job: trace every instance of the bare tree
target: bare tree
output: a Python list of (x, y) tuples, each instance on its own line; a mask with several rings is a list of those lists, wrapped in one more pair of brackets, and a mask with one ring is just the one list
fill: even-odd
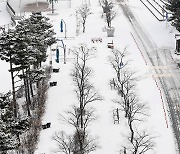
[(122, 146), (122, 149), (120, 150), (120, 154), (145, 154), (147, 152), (152, 151), (155, 146), (155, 142), (153, 141), (155, 137), (156, 136), (154, 136), (146, 131), (145, 129), (144, 131), (140, 132), (136, 131), (136, 135), (134, 136), (134, 140), (135, 141), (131, 142), (131, 135), (129, 138), (128, 136), (126, 137), (128, 142), (127, 142), (125, 146)]
[(83, 127), (83, 113), (85, 110), (85, 106), (86, 108), (87, 104), (97, 101), (102, 100), (102, 98), (95, 90), (93, 86), (89, 81), (92, 71), (87, 65), (87, 61), (92, 58), (94, 57), (94, 48), (90, 48), (90, 49), (86, 46), (85, 45), (81, 45), (78, 49), (74, 49), (73, 52), (76, 58), (76, 61), (74, 65), (74, 69), (71, 75), (72, 75), (73, 79), (74, 82), (76, 87), (75, 92), (76, 93), (79, 104), (81, 127), (82, 129)]
[(134, 138), (134, 142), (132, 143), (133, 149), (133, 154), (143, 154), (148, 151), (153, 150), (154, 145), (155, 147), (155, 142), (154, 144), (153, 140), (155, 137), (149, 134), (145, 131), (141, 132), (143, 133), (139, 133), (137, 132)]
[(142, 121), (142, 118), (138, 115), (147, 115), (147, 108), (146, 104), (140, 103), (139, 99), (137, 98), (136, 91), (135, 86), (136, 88), (135, 80), (136, 82), (136, 77), (134, 77), (134, 75), (135, 73), (129, 70), (128, 69), (127, 64), (128, 66), (128, 61), (125, 60), (125, 56), (127, 55), (126, 50), (126, 49), (122, 52), (118, 50), (112, 50), (112, 55), (110, 58), (110, 62), (112, 66), (116, 73), (116, 78), (114, 79), (113, 80), (115, 87), (115, 88), (118, 92), (118, 94), (122, 97), (118, 100), (115, 100), (116, 103), (120, 104), (121, 110), (125, 112), (125, 117), (127, 117), (128, 123), (129, 128), (131, 132), (131, 143), (133, 143), (134, 136), (134, 132), (133, 125), (134, 121)]
[(87, 154), (91, 152), (96, 150), (98, 147), (97, 142), (96, 144), (96, 139), (89, 137), (89, 133), (87, 132), (87, 128), (92, 121), (96, 119), (94, 115), (95, 110), (93, 108), (89, 107), (88, 107), (90, 103), (97, 101), (102, 100), (101, 96), (96, 92), (93, 85), (89, 81), (92, 71), (87, 65), (88, 61), (89, 60), (94, 57), (94, 48), (89, 48), (85, 45), (79, 45), (81, 46), (72, 50), (71, 50), (75, 56), (76, 61), (75, 61), (73, 70), (72, 74), (73, 80), (75, 84), (75, 92), (77, 97), (78, 103), (79, 104), (73, 106), (71, 111), (66, 112), (68, 116), (67, 118), (61, 115), (61, 120), (62, 120), (71, 125), (75, 128), (75, 132), (73, 136), (73, 140), (74, 146), (72, 150), (74, 154)]
[(78, 14), (79, 12), (79, 16), (80, 15), (83, 28), (83, 33), (85, 33), (85, 29), (87, 17), (91, 14), (90, 9), (87, 4), (85, 4), (81, 6), (77, 11)]
[(119, 104), (120, 104), (121, 110), (127, 112), (127, 115), (128, 125), (131, 132), (131, 141), (133, 144), (134, 134), (135, 133), (134, 130), (133, 125), (135, 121), (139, 121), (139, 122), (144, 120), (142, 116), (143, 114), (143, 116), (147, 116), (148, 115), (147, 110), (148, 112), (148, 108), (146, 104), (144, 103), (140, 103), (135, 93), (135, 91), (133, 95), (132, 93), (129, 97), (128, 95), (128, 113), (127, 110), (127, 106), (125, 102), (124, 104), (124, 100), (122, 101), (114, 101)]
[(136, 154), (144, 154), (149, 151), (153, 150), (153, 149), (155, 146), (155, 142), (153, 141), (155, 137), (156, 136), (154, 136), (146, 131), (144, 131), (140, 132), (140, 133), (136, 131), (136, 136), (135, 134), (134, 140), (135, 141), (131, 142), (131, 137), (128, 137), (128, 142), (132, 143), (131, 144), (131, 145), (126, 147), (126, 153), (129, 154), (127, 153)]
[(113, 10), (114, 6), (114, 3), (110, 0), (101, 0), (100, 3), (102, 7), (103, 11), (103, 14), (104, 12), (106, 16), (106, 20), (108, 27), (111, 27), (111, 23), (115, 16), (116, 16), (116, 12)]
[(128, 123), (131, 133), (131, 143), (133, 143), (134, 136), (133, 123), (135, 121), (142, 121), (142, 117), (141, 119), (139, 115), (143, 115), (147, 116), (147, 109), (148, 109), (146, 104), (140, 103), (139, 104), (138, 98), (137, 100), (135, 94), (134, 96), (130, 98), (129, 108), (128, 115)]
[(112, 55), (109, 59), (112, 66), (116, 73), (116, 78), (112, 78), (114, 79), (109, 82), (112, 83), (112, 81), (114, 85), (116, 90), (117, 90), (119, 95), (122, 97), (121, 99), (123, 103), (123, 108), (125, 112), (125, 117), (127, 117), (129, 108), (129, 96), (133, 94), (134, 93), (135, 83), (136, 78), (134, 76), (135, 73), (129, 70), (128, 70), (127, 66), (129, 61), (128, 62), (125, 58), (127, 54), (126, 47), (122, 52), (118, 50), (112, 50)]
[(127, 54), (126, 48), (122, 51), (116, 49), (112, 50), (112, 56), (109, 57), (109, 60), (112, 66), (116, 73), (116, 76), (117, 80), (121, 86), (122, 91), (123, 89), (123, 85), (127, 80), (127, 78), (123, 78), (124, 77), (120, 74), (122, 74), (126, 77), (127, 75), (126, 76), (127, 69), (126, 72), (125, 70), (123, 74), (122, 70), (123, 71), (125, 67), (126, 65), (127, 67), (128, 62), (125, 58)]
[[(68, 116), (67, 118), (61, 115), (60, 116), (60, 120), (68, 124), (69, 124), (75, 128), (76, 130), (80, 128), (82, 129), (85, 131), (86, 131), (86, 129), (92, 121), (93, 121), (97, 119), (95, 115), (94, 116), (95, 109), (91, 108), (86, 108), (86, 110), (83, 110), (82, 117), (83, 115), (83, 124), (81, 121), (81, 112), (79, 108), (80, 107), (72, 106), (72, 110), (70, 111), (66, 111), (66, 113)], [(81, 124), (83, 127), (81, 128)]]
[[(71, 137), (73, 141), (73, 146), (71, 146), (71, 151), (73, 151), (73, 154), (84, 154), (89, 153), (96, 150), (99, 147), (97, 141), (96, 143), (96, 138), (92, 138), (90, 137), (88, 132), (87, 131), (88, 126), (89, 126), (92, 121), (96, 120), (96, 116), (94, 114), (95, 110), (92, 108), (85, 108), (87, 109), (83, 111), (83, 122), (82, 124), (81, 118), (81, 114), (79, 108), (75, 106), (72, 107), (73, 110), (71, 111), (66, 112), (68, 116), (68, 118), (64, 117), (65, 116), (59, 115), (61, 116), (61, 120), (68, 124), (69, 124), (75, 128), (75, 133)], [(63, 148), (59, 146), (59, 148), (60, 148), (62, 149)], [(83, 124), (83, 128), (82, 126)]]
[(65, 154), (71, 154), (73, 153), (74, 145), (74, 140), (72, 135), (68, 135), (63, 131), (59, 132), (56, 132), (53, 137), (53, 141), (54, 139), (58, 145), (58, 147), (56, 151), (57, 152), (61, 152)]
[(129, 154), (127, 152), (127, 148), (124, 146), (123, 145), (123, 149), (120, 150), (120, 154)]
[(135, 88), (135, 78), (132, 76), (135, 74), (129, 71), (123, 70), (120, 75), (122, 76), (118, 79), (114, 79), (115, 86), (117, 91), (118, 91), (118, 94), (122, 97), (120, 98), (121, 104), (122, 109), (123, 107), (123, 111), (125, 111), (125, 117), (129, 116), (128, 115), (128, 114), (130, 103), (129, 97), (134, 94)]
[[(54, 13), (54, 2), (58, 2), (58, 0), (47, 0), (52, 6), (52, 13)], [(37, 4), (38, 6), (38, 3)]]
[(74, 139), (75, 147), (73, 152), (75, 152), (72, 154), (87, 154), (94, 151), (98, 148), (99, 148), (97, 141), (97, 139), (95, 138), (91, 138), (87, 132), (87, 131), (85, 132), (80, 129), (81, 130), (76, 131), (76, 133), (74, 135)]

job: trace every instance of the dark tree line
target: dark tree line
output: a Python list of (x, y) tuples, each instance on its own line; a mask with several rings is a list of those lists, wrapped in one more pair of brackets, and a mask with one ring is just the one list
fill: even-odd
[(55, 43), (55, 38), (52, 36), (55, 34), (51, 29), (52, 25), (48, 23), (48, 18), (42, 16), (40, 12), (38, 13), (33, 13), (29, 18), (21, 20), (15, 28), (14, 30), (10, 29), (6, 32), (5, 30), (0, 36), (0, 56), (1, 60), (4, 60), (10, 64), (10, 68), (9, 70), (11, 74), (13, 100), (14, 116), (17, 117), (16, 90), (17, 92), (18, 87), (16, 87), (16, 82), (22, 79), (25, 92), (28, 115), (29, 116), (31, 115), (29, 107), (32, 103), (31, 97), (32, 99), (34, 95), (32, 86), (35, 82), (38, 86), (38, 81), (42, 80), (43, 75), (43, 71), (41, 69), (41, 63), (45, 61), (47, 56), (46, 53), (47, 49), (51, 44)]
[[(22, 19), (17, 25), (14, 29), (10, 29), (7, 31), (3, 31), (0, 35), (0, 59), (5, 61), (9, 63), (9, 71), (11, 75), (11, 80), (12, 88), (11, 95), (12, 93), (11, 107), (9, 110), (11, 109), (15, 122), (21, 117), (29, 117), (31, 120), (30, 124), (33, 124), (32, 120), (34, 115), (34, 110), (38, 107), (40, 103), (38, 97), (38, 88), (41, 88), (42, 82), (44, 82), (44, 78), (46, 77), (45, 70), (41, 68), (42, 62), (46, 61), (47, 56), (46, 53), (49, 46), (56, 42), (54, 35), (55, 34), (50, 23), (48, 18), (42, 16), (41, 12), (35, 12), (28, 18)], [(25, 99), (25, 104), (18, 100), (18, 96), (19, 98), (21, 94)], [(20, 108), (24, 109), (23, 114)], [(2, 144), (6, 144), (5, 142)]]

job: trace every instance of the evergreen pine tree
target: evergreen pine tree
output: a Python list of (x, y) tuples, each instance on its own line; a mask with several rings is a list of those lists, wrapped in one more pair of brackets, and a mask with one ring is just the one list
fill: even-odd
[(172, 25), (175, 26), (178, 31), (180, 31), (180, 0), (172, 0), (168, 3), (170, 4), (167, 4), (167, 8), (172, 14), (172, 16), (170, 16), (169, 21), (172, 21)]
[(0, 93), (0, 131), (0, 154), (6, 154), (8, 151), (13, 150), (17, 150), (20, 144), (20, 140), (19, 135), (21, 134), (29, 128), (29, 121), (27, 118), (21, 119), (15, 119), (13, 113), (12, 102), (10, 99), (11, 92), (10, 94), (10, 92), (6, 94), (4, 94)]
[(15, 53), (15, 49), (14, 51), (13, 49), (16, 43), (15, 32), (14, 30), (9, 29), (6, 33), (4, 30), (2, 34), (1, 32), (0, 39), (0, 59), (2, 60), (6, 60), (4, 61), (9, 62), (10, 66), (11, 80), (12, 86), (13, 102), (14, 117), (17, 117), (17, 107), (16, 109), (17, 105), (16, 101), (15, 86), (15, 79), (13, 67), (13, 62), (15, 55), (14, 57)]
[(11, 129), (10, 124), (12, 120), (10, 117), (12, 116), (12, 114), (9, 109), (10, 107), (10, 99), (9, 101), (8, 96), (11, 94), (9, 93), (5, 95), (1, 94), (0, 97), (0, 127), (1, 125), (0, 130), (0, 153), (2, 154), (6, 154), (7, 152), (7, 151), (17, 148), (18, 144), (19, 144), (18, 141), (17, 137), (11, 133)]
[[(8, 32), (4, 32), (1, 36), (0, 41), (0, 47), (1, 49), (0, 54), (0, 58), (3, 60), (5, 60), (10, 63), (10, 68), (12, 83), (12, 88), (14, 101), (14, 111), (15, 117), (17, 117), (16, 100), (15, 92), (16, 90), (15, 82), (15, 78), (20, 71), (22, 71), (24, 82), (25, 89), (26, 99), (28, 105), (30, 104), (30, 97), (27, 90), (28, 90), (27, 87), (28, 84), (26, 78), (27, 80), (27, 77), (25, 73), (25, 69), (29, 68), (30, 66), (33, 62), (30, 55), (31, 55), (29, 48), (31, 49), (31, 46), (29, 46), (30, 40), (25, 34), (26, 33), (22, 31), (24, 30), (9, 30)], [(28, 115), (30, 116), (30, 111), (28, 106)], [(16, 75), (15, 74), (14, 76), (15, 72), (17, 72)]]
[(48, 46), (49, 46), (56, 42), (54, 35), (55, 34), (51, 28), (52, 28), (52, 25), (48, 22), (49, 20), (49, 18), (42, 16), (42, 13), (40, 12), (34, 12), (29, 18), (21, 20), (17, 26), (16, 25), (16, 29), (19, 31), (20, 30), (26, 31), (26, 35), (30, 38), (31, 38), (31, 45), (33, 48), (33, 52), (32, 56), (37, 60), (34, 63), (35, 67), (37, 68), (42, 65), (40, 64), (45, 61), (47, 57), (46, 53)]

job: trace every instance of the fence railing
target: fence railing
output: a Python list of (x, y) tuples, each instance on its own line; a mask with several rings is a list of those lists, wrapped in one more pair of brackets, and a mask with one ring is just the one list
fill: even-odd
[(16, 25), (16, 22), (14, 18), (12, 16), (11, 18), (12, 24)]
[(11, 11), (15, 16), (15, 11), (14, 10), (8, 2), (7, 1), (7, 6)]
[[(25, 16), (25, 11), (23, 12), (16, 12), (11, 6), (7, 1), (7, 3), (6, 8), (9, 13), (10, 14), (12, 18), (10, 19), (19, 20), (23, 17)], [(14, 22), (14, 21), (13, 20), (13, 22)]]

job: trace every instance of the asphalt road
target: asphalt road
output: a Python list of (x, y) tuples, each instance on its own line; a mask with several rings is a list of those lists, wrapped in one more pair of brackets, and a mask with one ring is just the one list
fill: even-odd
[(153, 38), (150, 38), (148, 34), (138, 22), (136, 18), (131, 10), (129, 6), (124, 3), (123, 0), (117, 0), (117, 1), (119, 5), (122, 9), (124, 14), (127, 18), (133, 29), (133, 35), (134, 35), (138, 45), (143, 53), (147, 59), (149, 65), (152, 65), (153, 70), (156, 75), (156, 79), (160, 85), (166, 99), (166, 101), (168, 105), (168, 111), (173, 129), (176, 140), (177, 146), (179, 150), (179, 154), (180, 152), (180, 69), (177, 65), (173, 59), (171, 54), (170, 49), (158, 49), (157, 45), (156, 44), (153, 40)]

